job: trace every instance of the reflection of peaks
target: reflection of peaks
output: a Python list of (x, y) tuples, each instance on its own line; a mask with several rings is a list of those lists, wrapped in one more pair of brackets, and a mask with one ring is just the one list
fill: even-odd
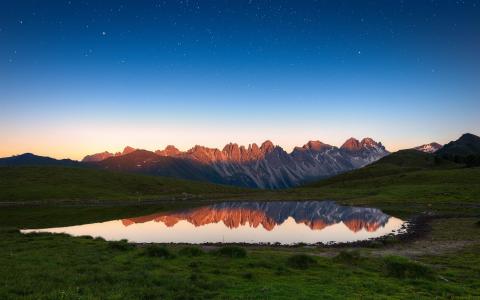
[(369, 232), (374, 232), (379, 228), (381, 224), (377, 223), (371, 223), (360, 220), (356, 219), (358, 220), (349, 220), (344, 222), (344, 223), (351, 231), (356, 232), (360, 231), (360, 230), (364, 229)]
[(165, 224), (166, 226), (171, 227), (183, 220), (187, 221), (196, 227), (214, 223), (222, 222), (229, 228), (237, 228), (248, 224), (252, 227), (257, 228), (260, 224), (264, 228), (270, 231), (277, 225), (274, 220), (266, 216), (264, 212), (255, 210), (238, 208), (229, 210), (225, 209), (219, 210), (207, 207), (197, 209), (186, 212), (159, 214), (136, 218), (122, 220), (122, 223), (126, 226), (136, 223), (142, 223), (150, 221), (161, 222)]
[(306, 202), (228, 202), (175, 213), (163, 213), (135, 218), (125, 219), (121, 221), (125, 226), (152, 221), (164, 223), (167, 227), (172, 227), (180, 221), (186, 221), (192, 224), (196, 227), (214, 223), (222, 222), (227, 228), (236, 228), (247, 225), (256, 228), (260, 225), (266, 230), (271, 231), (277, 225), (281, 224), (290, 217), (294, 219), (297, 224), (302, 223), (314, 230), (320, 230), (330, 225), (342, 222), (353, 232), (357, 232), (364, 229), (370, 232), (374, 232), (380, 227), (385, 225), (390, 217), (377, 209), (342, 206), (330, 201), (308, 201)]

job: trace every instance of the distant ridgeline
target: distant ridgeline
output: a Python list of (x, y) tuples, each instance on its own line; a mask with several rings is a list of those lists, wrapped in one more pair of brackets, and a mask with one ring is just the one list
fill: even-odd
[[(123, 152), (114, 153), (104, 152), (86, 156), (83, 161), (61, 160), (33, 155), (29, 153), (0, 159), (0, 166), (26, 166), (41, 165), (75, 167), (82, 167), (169, 177), (244, 187), (271, 189), (288, 188), (323, 179), (363, 167), (377, 161), (382, 163), (401, 159), (400, 163), (414, 167), (427, 161), (433, 164), (449, 161), (464, 165), (468, 167), (480, 166), (480, 138), (472, 134), (464, 134), (457, 140), (442, 146), (437, 143), (426, 144), (409, 150), (398, 151), (405, 155), (390, 155), (383, 145), (367, 137), (360, 141), (350, 138), (340, 148), (317, 141), (311, 141), (301, 147), (296, 147), (290, 154), (268, 140), (259, 146), (253, 144), (246, 147), (230, 143), (222, 149), (209, 148), (198, 145), (187, 151), (181, 151), (173, 146), (168, 146), (163, 150), (158, 150), (154, 152), (127, 147)], [(424, 152), (422, 160), (418, 160), (418, 151)]]

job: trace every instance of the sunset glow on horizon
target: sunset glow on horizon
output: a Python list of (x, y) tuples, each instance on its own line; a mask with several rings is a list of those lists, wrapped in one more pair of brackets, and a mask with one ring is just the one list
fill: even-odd
[(221, 149), (229, 142), (246, 145), (270, 140), (288, 152), (312, 139), (339, 147), (346, 139), (370, 137), (384, 144), (390, 152), (433, 142), (445, 144), (467, 132), (479, 135), (480, 82), (480, 28), (479, 7), (471, 3), (413, 1), (364, 3), (350, 2), (264, 1), (201, 2), (197, 1), (106, 1), (98, 2), (54, 0), (44, 4), (38, 1), (3, 1), (0, 6), (0, 158), (30, 152), (40, 155), (81, 160), (85, 155), (104, 151), (117, 152), (128, 146), (155, 151), (171, 144), (183, 151), (197, 145)]

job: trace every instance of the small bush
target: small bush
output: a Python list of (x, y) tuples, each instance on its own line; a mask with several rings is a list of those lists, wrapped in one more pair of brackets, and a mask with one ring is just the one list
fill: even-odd
[(183, 248), (179, 251), (179, 255), (193, 257), (200, 256), (204, 254), (204, 252), (201, 248), (193, 246), (188, 246)]
[(340, 251), (340, 253), (336, 256), (334, 258), (335, 261), (350, 264), (354, 264), (360, 261), (361, 257), (360, 253), (358, 250), (355, 250), (351, 251)]
[(108, 246), (110, 249), (124, 251), (132, 249), (134, 246), (128, 243), (128, 241), (123, 239), (123, 240), (118, 241), (114, 241), (108, 242)]
[(199, 275), (196, 273), (192, 273), (189, 277), (190, 280), (194, 282), (197, 282), (199, 279)]
[(277, 267), (274, 274), (277, 275), (289, 275), (290, 273), (287, 268), (281, 265)]
[(385, 237), (382, 242), (383, 242), (384, 245), (396, 243), (398, 242), (398, 239), (393, 235), (389, 235)]
[(224, 246), (216, 251), (217, 255), (218, 255), (235, 258), (243, 258), (247, 256), (247, 254), (246, 250), (240, 247), (236, 246)]
[(395, 256), (389, 256), (384, 259), (385, 267), (387, 275), (390, 276), (400, 278), (409, 278), (432, 277), (432, 270), (428, 266), (415, 262), (403, 257)]
[(144, 250), (144, 254), (151, 257), (168, 258), (174, 258), (175, 255), (168, 249), (165, 247), (157, 245), (148, 245)]
[(384, 246), (384, 242), (383, 244), (382, 242), (377, 240), (374, 240), (367, 244), (367, 247), (374, 248), (380, 248)]
[(242, 277), (249, 280), (253, 279), (254, 276), (253, 273), (249, 272), (247, 272), (243, 274)]
[(316, 261), (312, 256), (304, 254), (297, 254), (288, 258), (287, 263), (287, 265), (293, 268), (300, 269), (306, 269), (312, 266), (316, 265)]
[(273, 264), (270, 262), (266, 262), (268, 261), (260, 260), (262, 261), (257, 261), (248, 263), (247, 266), (250, 268), (262, 268), (269, 269), (273, 268)]

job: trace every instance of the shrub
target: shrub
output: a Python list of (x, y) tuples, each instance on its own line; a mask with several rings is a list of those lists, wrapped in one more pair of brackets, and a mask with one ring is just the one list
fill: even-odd
[(168, 249), (166, 247), (157, 245), (150, 245), (144, 248), (144, 254), (151, 257), (168, 258), (174, 258), (175, 255)]
[(386, 273), (389, 276), (400, 278), (409, 278), (432, 277), (432, 270), (427, 266), (408, 259), (403, 257), (395, 256), (389, 256), (384, 259)]
[(124, 239), (123, 239), (119, 241), (114, 241), (108, 242), (108, 246), (110, 249), (124, 251), (132, 249), (134, 246), (128, 243), (128, 241)]
[(379, 248), (385, 246), (383, 245), (385, 244), (380, 241), (376, 240), (372, 240), (371, 242), (367, 244), (367, 247), (374, 248)]
[(361, 258), (360, 252), (358, 250), (348, 251), (342, 250), (338, 255), (334, 257), (334, 260), (340, 262), (350, 264), (354, 264), (358, 262)]
[(253, 279), (254, 276), (253, 273), (249, 272), (247, 272), (243, 274), (242, 277), (249, 280)]
[(290, 273), (287, 268), (281, 265), (277, 267), (274, 274), (277, 275), (290, 275)]
[(193, 246), (188, 246), (183, 248), (179, 251), (179, 255), (193, 257), (203, 255), (204, 253), (204, 252), (201, 248)]
[(235, 258), (242, 258), (246, 257), (247, 253), (246, 250), (240, 247), (236, 246), (224, 246), (216, 251), (217, 255), (218, 255)]
[(287, 265), (293, 268), (300, 269), (306, 269), (310, 267), (315, 265), (317, 263), (315, 259), (312, 256), (304, 254), (297, 254), (288, 258), (287, 263)]

